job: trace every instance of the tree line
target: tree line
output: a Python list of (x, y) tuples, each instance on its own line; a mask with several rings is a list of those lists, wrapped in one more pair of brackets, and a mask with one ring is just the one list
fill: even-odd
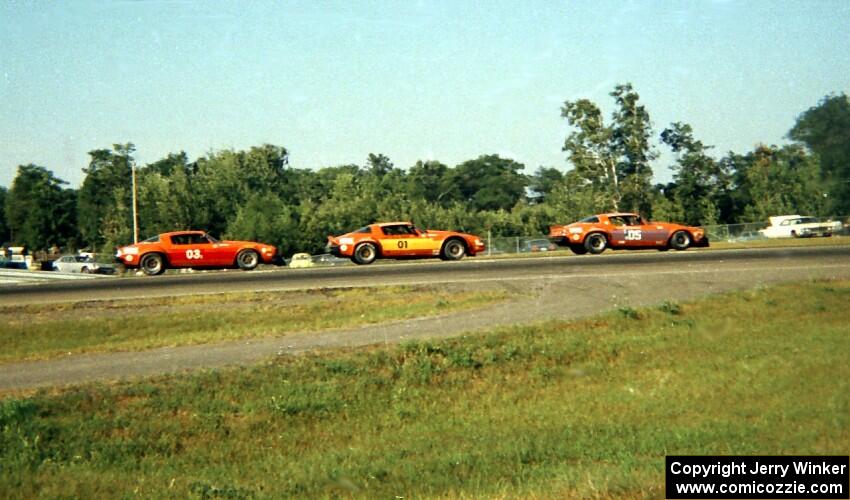
[[(453, 166), (437, 161), (419, 161), (403, 170), (382, 154), (369, 154), (363, 165), (352, 164), (312, 169), (291, 168), (286, 147), (268, 144), (244, 150), (216, 150), (191, 161), (185, 152), (173, 153), (148, 165), (135, 165), (135, 146), (130, 142), (92, 151), (80, 188), (71, 188), (46, 167), (31, 164), (19, 166), (10, 189), (0, 187), (0, 237), (2, 241), (42, 250), (54, 246), (108, 251), (133, 239), (131, 174), (136, 166), (139, 225), (141, 238), (172, 230), (199, 228), (221, 237), (258, 240), (278, 245), (285, 254), (322, 251), (328, 234), (338, 234), (378, 220), (412, 220), (423, 226), (503, 236), (544, 234), (550, 224), (570, 222), (589, 214), (615, 210), (639, 212), (650, 218), (700, 225), (762, 221), (772, 214), (799, 213), (818, 215), (850, 213), (850, 100), (845, 94), (829, 95), (799, 116), (787, 136), (794, 142), (781, 146), (759, 144), (750, 152), (712, 155), (712, 146), (702, 143), (688, 123), (674, 122), (659, 132), (653, 130), (649, 114), (630, 83), (613, 89), (614, 110), (607, 121), (598, 104), (586, 99), (564, 102), (560, 113), (571, 127), (562, 148), (572, 168), (566, 171), (543, 165), (530, 174), (522, 163), (495, 155), (482, 155)], [(659, 147), (672, 151), (672, 183), (652, 184), (653, 168), (659, 157)]]

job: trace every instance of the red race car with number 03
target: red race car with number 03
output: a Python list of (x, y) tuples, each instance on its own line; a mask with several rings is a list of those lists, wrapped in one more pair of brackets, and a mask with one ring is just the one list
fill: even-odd
[(409, 222), (387, 222), (368, 225), (349, 233), (338, 236), (328, 236), (327, 252), (338, 257), (348, 257), (356, 264), (364, 265), (369, 264), (380, 258), (396, 259), (438, 257), (444, 260), (460, 260), (466, 255), (473, 256), (485, 250), (485, 243), (477, 236), (459, 232), (421, 229)]
[(568, 247), (576, 254), (600, 254), (608, 248), (615, 249), (652, 249), (665, 250), (669, 249), (684, 250), (690, 247), (709, 247), (709, 240), (702, 228), (666, 222), (651, 222), (634, 213), (609, 213), (590, 216), (570, 224), (550, 226), (549, 240), (558, 245)]
[(140, 268), (146, 275), (158, 275), (168, 268), (237, 268), (250, 271), (262, 263), (280, 265), (284, 262), (278, 254), (275, 246), (249, 241), (239, 241), (217, 240), (203, 231), (178, 231), (160, 234), (133, 245), (121, 246), (117, 251), (116, 260), (128, 268)]

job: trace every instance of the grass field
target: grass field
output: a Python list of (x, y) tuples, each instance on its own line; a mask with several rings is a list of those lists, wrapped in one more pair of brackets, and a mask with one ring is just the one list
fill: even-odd
[(641, 310), (625, 308), (589, 320), (508, 327), (486, 335), (281, 359), (261, 366), (156, 378), (144, 382), (89, 386), (0, 401), (0, 491), (9, 496), (88, 497), (141, 495), (156, 498), (218, 498), (346, 496), (363, 497), (500, 497), (663, 498), (663, 463), (665, 454), (845, 454), (850, 447), (850, 376), (847, 305), (850, 300), (850, 282), (813, 282), (727, 294), (692, 303), (669, 303)]
[(348, 327), (445, 313), (478, 307), (506, 299), (508, 294), (503, 291), (449, 291), (425, 286), (411, 287), (398, 286), (350, 290), (342, 289), (279, 293), (235, 293), (137, 300), (120, 300), (0, 307), (0, 363), (26, 359), (43, 359), (71, 353), (136, 350), (167, 346), (207, 343), (251, 338), (277, 336), (299, 331), (315, 331), (337, 327)]

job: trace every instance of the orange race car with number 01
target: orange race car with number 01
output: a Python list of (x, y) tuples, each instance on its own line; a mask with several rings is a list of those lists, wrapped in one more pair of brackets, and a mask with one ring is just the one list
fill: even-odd
[(549, 239), (555, 244), (568, 247), (575, 253), (580, 255), (585, 253), (600, 254), (608, 248), (615, 249), (654, 249), (665, 250), (669, 249), (684, 250), (690, 247), (709, 247), (709, 240), (702, 228), (666, 222), (651, 222), (634, 213), (610, 213), (590, 216), (568, 225), (558, 225), (550, 226)]
[(159, 275), (167, 268), (239, 268), (245, 270), (252, 270), (262, 263), (279, 265), (284, 264), (275, 246), (249, 241), (239, 241), (217, 240), (203, 231), (180, 231), (160, 234), (136, 244), (119, 247), (115, 260), (129, 268), (140, 268), (147, 275)]
[(444, 260), (460, 260), (466, 255), (473, 256), (485, 250), (485, 245), (479, 236), (452, 231), (424, 230), (409, 222), (387, 222), (368, 225), (349, 233), (338, 236), (328, 236), (327, 252), (338, 257), (348, 257), (356, 264), (364, 265), (369, 264), (380, 258), (396, 259), (438, 257)]

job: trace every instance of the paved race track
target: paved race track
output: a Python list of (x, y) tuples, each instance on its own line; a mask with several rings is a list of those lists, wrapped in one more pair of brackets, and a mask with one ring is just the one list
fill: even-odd
[(234, 270), (151, 277), (110, 278), (80, 282), (49, 282), (27, 285), (0, 286), (0, 304), (26, 304), (65, 301), (94, 300), (245, 291), (275, 291), (356, 286), (519, 280), (580, 277), (597, 274), (611, 277), (619, 273), (636, 274), (636, 280), (643, 274), (708, 272), (737, 266), (778, 267), (800, 267), (832, 265), (850, 265), (850, 246), (844, 246), (705, 251), (692, 250), (683, 252), (608, 252), (600, 256), (569, 256), (486, 260), (479, 258), (469, 258), (459, 262), (423, 261), (328, 268), (296, 269), (283, 268), (264, 271), (245, 272)]

